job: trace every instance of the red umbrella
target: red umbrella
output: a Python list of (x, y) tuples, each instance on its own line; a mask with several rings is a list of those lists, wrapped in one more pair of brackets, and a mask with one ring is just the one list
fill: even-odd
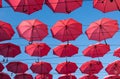
[(114, 52), (114, 54), (113, 55), (117, 57), (120, 57), (120, 48), (117, 48)]
[(45, 2), (50, 9), (52, 9), (53, 12), (60, 13), (67, 13), (67, 14), (78, 8), (82, 6), (82, 1), (84, 0), (45, 0)]
[(39, 75), (35, 76), (35, 79), (53, 79), (53, 76), (50, 74), (37, 74)]
[(53, 49), (53, 53), (58, 56), (61, 57), (70, 57), (78, 53), (78, 50), (79, 48), (71, 44), (62, 44), (58, 46)]
[(104, 44), (99, 43), (91, 45), (90, 45), (85, 49), (84, 49), (82, 53), (83, 53), (84, 56), (92, 57), (93, 58), (98, 57), (102, 57), (107, 53), (110, 51), (110, 46), (108, 44)]
[(80, 35), (82, 34), (82, 24), (71, 18), (64, 20), (59, 20), (51, 29), (51, 30), (53, 37), (63, 42), (67, 41), (74, 40)]
[(31, 74), (24, 73), (20, 73), (20, 74), (15, 75), (14, 79), (33, 79), (33, 78)]
[(1, 72), (0, 73), (0, 79), (11, 79), (9, 75), (7, 73)]
[(34, 20), (25, 20), (20, 23), (17, 27), (17, 30), (19, 34), (19, 36), (27, 40), (32, 42), (33, 41), (40, 41), (48, 35), (48, 30), (47, 25), (36, 19), (32, 19)]
[(0, 22), (0, 29), (1, 27), (0, 32), (0, 38), (1, 36), (0, 41), (10, 40), (14, 34), (15, 33), (12, 27), (9, 23), (1, 21)]
[(118, 29), (118, 24), (117, 20), (113, 20), (109, 18), (103, 18), (101, 19), (91, 23), (89, 27), (87, 28), (86, 33), (89, 39), (92, 40), (100, 41), (110, 38), (112, 38), (114, 34), (118, 31), (119, 27)]
[(7, 3), (12, 7), (14, 11), (19, 12), (21, 12), (27, 14), (32, 14), (32, 13), (42, 9), (43, 4), (44, 0), (14, 0), (16, 1), (10, 0), (6, 0)]
[(79, 78), (80, 79), (97, 79), (99, 78), (95, 75), (85, 75)]
[(91, 61), (86, 62), (81, 65), (80, 70), (82, 73), (88, 74), (92, 75), (90, 74), (96, 74), (100, 72), (100, 71), (103, 67), (102, 63), (99, 61), (93, 60), (89, 60)]
[(31, 44), (25, 47), (25, 52), (31, 56), (38, 56), (39, 57), (46, 56), (50, 50), (50, 47), (45, 43), (34, 43), (32, 44)]
[(120, 0), (94, 0), (93, 6), (95, 6), (93, 7), (105, 13), (108, 12), (115, 11), (116, 10), (120, 10)]
[(120, 60), (117, 60), (107, 65), (106, 69), (105, 69), (108, 74), (111, 75), (116, 75), (120, 74)]
[(0, 44), (0, 55), (4, 56), (5, 57), (14, 57), (21, 53), (20, 47), (17, 45), (10, 43), (2, 43), (4, 44)]
[(109, 76), (105, 76), (104, 79), (120, 79), (120, 76), (116, 75), (107, 75)]
[(69, 75), (63, 75), (58, 78), (59, 79), (77, 79), (75, 75), (71, 75), (67, 74)]
[(0, 65), (0, 71), (1, 73), (4, 68), (3, 64), (1, 62)]
[(74, 73), (77, 69), (78, 68), (76, 64), (77, 63), (71, 62), (65, 61), (67, 62), (63, 62), (57, 65), (56, 70), (59, 74), (65, 74)]
[(11, 62), (7, 64), (6, 67), (8, 71), (15, 73), (23, 73), (27, 71), (28, 69), (28, 68), (27, 64), (26, 64), (22, 62)]
[(42, 62), (36, 62), (31, 65), (30, 69), (31, 69), (33, 73), (44, 74), (48, 74), (52, 69), (52, 67), (50, 63), (41, 61)]
[(2, 0), (0, 0), (0, 8), (2, 8)]

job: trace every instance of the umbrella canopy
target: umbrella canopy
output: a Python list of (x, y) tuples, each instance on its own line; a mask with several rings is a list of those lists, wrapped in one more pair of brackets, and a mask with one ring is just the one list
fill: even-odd
[(118, 29), (118, 24), (117, 20), (115, 20), (108, 18), (103, 18), (101, 19), (91, 23), (87, 29), (86, 32), (85, 32), (89, 40), (93, 40), (100, 41), (105, 40), (109, 38), (112, 38), (114, 34), (118, 31), (119, 27)]
[(4, 68), (3, 64), (1, 62), (0, 65), (0, 71), (1, 73)]
[(19, 36), (29, 41), (40, 41), (44, 39), (42, 38), (45, 38), (48, 34), (48, 30), (47, 25), (36, 19), (32, 19), (34, 20), (25, 20), (20, 23), (17, 27), (17, 30), (19, 34)]
[(33, 73), (44, 74), (48, 74), (52, 69), (52, 67), (50, 63), (41, 61), (42, 62), (36, 62), (31, 65), (30, 69), (31, 69)]
[(107, 65), (106, 69), (105, 69), (108, 74), (111, 75), (116, 75), (120, 74), (120, 60), (117, 60)]
[(53, 76), (50, 74), (39, 74), (35, 76), (35, 79), (53, 79)]
[(62, 44), (58, 46), (53, 49), (54, 56), (55, 55), (56, 55), (60, 57), (70, 57), (78, 53), (78, 50), (79, 48), (71, 44)]
[(26, 64), (22, 62), (11, 62), (7, 64), (6, 67), (8, 71), (15, 73), (23, 73), (27, 71), (28, 69), (28, 68), (27, 64)]
[(113, 56), (120, 57), (120, 47), (116, 49), (115, 48)]
[(14, 31), (11, 25), (12, 24), (10, 24), (6, 22), (0, 21), (0, 38), (1, 36), (0, 41), (10, 40), (13, 36), (15, 32)]
[(20, 47), (17, 45), (10, 43), (2, 43), (4, 44), (0, 44), (0, 55), (4, 56), (5, 57), (14, 57), (21, 53)]
[(42, 9), (43, 4), (44, 0), (13, 0), (15, 1), (11, 0), (6, 0), (7, 3), (11, 6), (13, 10), (17, 12), (21, 12), (27, 14), (32, 14), (32, 13)]
[(67, 62), (63, 62), (57, 65), (56, 70), (59, 74), (65, 74), (74, 73), (77, 69), (78, 68), (76, 64), (77, 63), (71, 62), (65, 61)]
[(11, 79), (9, 75), (7, 73), (1, 72), (0, 73), (0, 79)]
[(100, 71), (103, 67), (102, 63), (99, 61), (93, 60), (89, 60), (91, 61), (88, 61), (82, 64), (80, 68), (80, 71), (83, 73), (92, 75), (90, 74), (96, 74), (100, 72)]
[(31, 56), (35, 56), (40, 57), (46, 56), (50, 50), (50, 47), (45, 43), (34, 43), (32, 44), (31, 44), (25, 47), (25, 52)]
[(75, 75), (71, 75), (69, 74), (67, 75), (63, 75), (58, 78), (59, 79), (77, 79)]
[(20, 74), (15, 75), (14, 79), (33, 79), (33, 78), (31, 74), (24, 73), (20, 73)]
[(2, 8), (2, 0), (0, 0), (0, 8)]
[(104, 44), (99, 43), (91, 45), (90, 45), (85, 49), (84, 49), (82, 53), (83, 53), (84, 56), (92, 57), (93, 58), (98, 57), (102, 57), (107, 53), (110, 51), (110, 46), (108, 44)]
[(116, 75), (109, 75), (107, 76), (106, 76), (102, 79), (120, 79), (120, 76)]
[(45, 0), (45, 2), (50, 9), (52, 9), (53, 12), (60, 13), (68, 13), (66, 14), (70, 13), (76, 9), (82, 6), (82, 1), (84, 0)]
[(63, 20), (59, 20), (58, 23), (57, 21), (55, 25), (53, 25), (52, 29), (51, 27), (52, 36), (57, 39), (63, 42), (67, 41), (74, 40), (79, 36), (82, 34), (82, 24), (71, 18)]
[(97, 79), (99, 78), (95, 75), (85, 75), (79, 78), (80, 79)]
[(119, 10), (120, 10), (120, 0), (94, 0), (93, 3), (94, 8), (95, 8), (105, 13), (108, 12)]

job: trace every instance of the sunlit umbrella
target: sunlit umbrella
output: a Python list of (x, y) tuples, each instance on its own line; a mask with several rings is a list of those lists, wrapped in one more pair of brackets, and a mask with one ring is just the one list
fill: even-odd
[(105, 40), (109, 38), (110, 38), (114, 37), (112, 36), (116, 34), (115, 33), (119, 30), (118, 25), (118, 24), (117, 20), (115, 20), (108, 18), (103, 18), (101, 19), (91, 23), (87, 29), (85, 33), (86, 33), (86, 34), (89, 39), (89, 40), (93, 40), (100, 41)]
[(52, 67), (50, 63), (41, 61), (42, 62), (36, 62), (31, 65), (30, 69), (31, 69), (33, 73), (44, 74), (48, 74), (52, 69)]
[(78, 53), (78, 50), (79, 48), (71, 44), (62, 44), (60, 45), (59, 45), (53, 49), (53, 53), (58, 56), (61, 57), (70, 57)]
[(51, 29), (52, 34), (53, 38), (55, 38), (63, 42), (67, 41), (74, 40), (79, 36), (82, 34), (82, 24), (71, 18), (63, 20), (58, 20), (60, 21), (56, 22), (55, 26), (54, 24), (53, 27)]
[(15, 57), (21, 53), (20, 47), (17, 45), (10, 43), (1, 43), (0, 46), (0, 55), (4, 56), (5, 57)]
[(23, 73), (19, 73), (21, 74), (16, 74), (14, 78), (15, 79), (33, 79), (32, 75), (31, 74)]
[(27, 71), (28, 69), (28, 68), (27, 64), (26, 64), (22, 62), (11, 62), (7, 64), (6, 67), (8, 71), (15, 73), (23, 73)]
[(65, 61), (67, 62), (63, 62), (57, 65), (56, 70), (59, 74), (65, 74), (74, 73), (77, 69), (78, 68), (76, 64), (77, 63), (71, 62)]
[(50, 47), (45, 43), (32, 43), (34, 44), (27, 45), (25, 48), (25, 52), (31, 56), (35, 56), (40, 57), (46, 56), (50, 50)]
[(52, 9), (53, 12), (60, 13), (69, 13), (78, 8), (82, 6), (82, 1), (84, 0), (45, 0), (45, 2), (50, 9)]
[(115, 60), (115, 61), (110, 63), (110, 64), (107, 65), (106, 69), (105, 69), (108, 74), (111, 75), (116, 75), (120, 74), (120, 60)]
[(32, 19), (34, 20), (25, 20), (20, 23), (17, 27), (17, 30), (19, 34), (19, 36), (31, 42), (34, 41), (40, 41), (44, 39), (42, 38), (45, 38), (48, 34), (48, 30), (47, 25), (40, 21), (36, 19)]
[(10, 40), (13, 36), (15, 32), (14, 31), (11, 25), (12, 24), (10, 24), (6, 22), (0, 21), (0, 41)]
[(109, 75), (107, 76), (106, 76), (102, 79), (120, 79), (120, 76), (116, 75)]
[(100, 71), (103, 67), (102, 63), (99, 61), (93, 60), (89, 60), (91, 61), (88, 61), (82, 64), (80, 68), (80, 71), (85, 74), (91, 74), (89, 75), (93, 74), (96, 74), (100, 72)]
[(120, 0), (93, 0), (93, 4), (94, 8), (95, 8), (105, 13), (108, 12), (117, 11), (115, 10), (120, 10)]
[(9, 75), (7, 73), (1, 72), (0, 73), (0, 79), (11, 79)]
[(114, 54), (113, 55), (117, 57), (120, 57), (120, 48), (118, 48), (114, 50)]
[(3, 64), (1, 62), (0, 65), (0, 71), (1, 73), (4, 68)]
[(80, 79), (97, 79), (99, 78), (95, 75), (85, 75), (79, 78)]
[(59, 79), (77, 79), (75, 75), (67, 74), (65, 75), (63, 75), (58, 78)]
[(39, 74), (35, 76), (35, 79), (53, 79), (53, 78), (52, 74)]
[(93, 58), (98, 57), (102, 57), (110, 51), (110, 46), (108, 44), (104, 44), (98, 43), (97, 44), (93, 44), (88, 46), (88, 47), (84, 49), (82, 53), (83, 53), (84, 56), (92, 57)]
[(44, 0), (6, 0), (7, 3), (12, 7), (14, 11), (19, 12), (21, 12), (27, 14), (32, 14), (32, 13), (42, 9), (43, 4)]

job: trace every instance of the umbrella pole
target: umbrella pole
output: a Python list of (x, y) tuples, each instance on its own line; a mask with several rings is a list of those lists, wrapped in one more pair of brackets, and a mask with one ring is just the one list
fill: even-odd
[(105, 39), (104, 41), (107, 46), (107, 41)]

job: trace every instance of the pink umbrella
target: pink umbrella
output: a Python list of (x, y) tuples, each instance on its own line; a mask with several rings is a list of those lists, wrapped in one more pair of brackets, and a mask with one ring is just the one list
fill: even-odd
[(0, 79), (11, 79), (9, 75), (7, 73), (1, 72), (0, 73)]
[(65, 75), (63, 75), (58, 78), (59, 79), (77, 79), (75, 75), (67, 74)]
[(4, 68), (3, 64), (1, 62), (0, 65), (0, 71), (1, 73)]
[(120, 47), (114, 50), (114, 54), (113, 55), (117, 57), (120, 57)]
[(35, 76), (35, 79), (53, 79), (53, 75), (49, 74), (39, 74)]
[(120, 76), (116, 75), (107, 75), (109, 76), (105, 76), (104, 79), (120, 79)]
[(33, 79), (32, 75), (30, 74), (24, 73), (20, 73), (16, 75), (15, 75), (14, 79)]
[(99, 78), (95, 75), (85, 75), (79, 78), (80, 79), (97, 79)]

